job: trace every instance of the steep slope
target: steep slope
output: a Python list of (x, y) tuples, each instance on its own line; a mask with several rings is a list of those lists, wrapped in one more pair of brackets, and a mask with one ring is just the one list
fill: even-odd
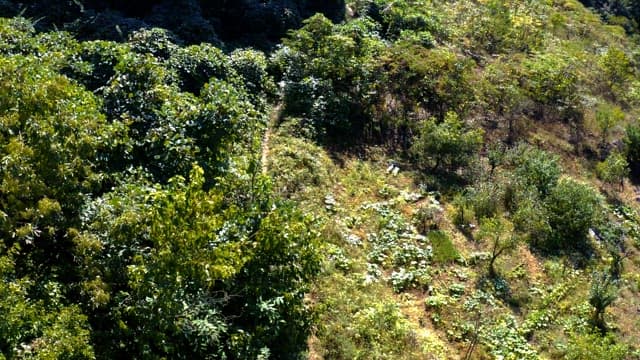
[[(636, 43), (622, 28), (607, 24), (577, 1), (388, 2), (367, 1), (349, 3), (352, 18), (337, 26), (317, 16), (306, 21), (304, 28), (291, 34), (272, 58), (282, 76), (284, 116), (270, 171), (285, 193), (322, 219), (326, 258), (325, 270), (310, 297), (320, 317), (311, 344), (312, 359), (380, 358), (628, 359), (637, 357), (638, 291), (638, 219), (634, 180), (627, 177), (633, 164), (638, 109)], [(322, 150), (309, 144), (309, 139), (322, 143), (329, 152), (321, 161)]]
[[(640, 165), (640, 79), (637, 36), (631, 22), (624, 29), (574, 0), (522, 1), (355, 0), (346, 2), (285, 1), (89, 2), (22, 2), (31, 21), (20, 17), (0, 20), (0, 288), (0, 358), (37, 358), (390, 359), (635, 359), (640, 355), (640, 221), (637, 184)], [(1, 1), (0, 10), (13, 14), (21, 9), (15, 2)], [(273, 49), (267, 54), (252, 48), (232, 50), (238, 43)], [(90, 40), (116, 37), (120, 42)], [(72, 33), (51, 30), (60, 25)]]

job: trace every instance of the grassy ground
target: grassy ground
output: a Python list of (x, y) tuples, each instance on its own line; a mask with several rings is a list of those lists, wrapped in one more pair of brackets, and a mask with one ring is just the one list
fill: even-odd
[[(315, 310), (318, 324), (309, 342), (311, 359), (461, 359), (469, 353), (469, 359), (495, 358), (502, 355), (506, 359), (564, 358), (568, 345), (577, 334), (586, 331), (592, 309), (588, 303), (591, 268), (608, 260), (601, 259), (586, 267), (575, 268), (568, 257), (542, 256), (523, 244), (496, 260), (497, 277), (488, 276), (487, 254), (491, 244), (477, 239), (477, 227), (461, 231), (452, 221), (457, 210), (450, 197), (442, 196), (420, 183), (424, 176), (401, 166), (397, 170), (389, 165), (395, 163), (382, 149), (372, 148), (360, 157), (327, 153), (323, 148), (281, 131), (274, 131), (270, 137), (269, 170), (282, 194), (299, 203), (305, 211), (314, 214), (325, 241), (325, 268), (307, 299)], [(618, 299), (605, 315), (613, 330), (626, 344), (638, 344), (638, 293), (639, 287), (637, 250), (630, 242), (623, 288)], [(618, 197), (625, 199), (631, 197), (632, 187), (628, 184)], [(569, 170), (577, 175), (583, 173), (580, 163)], [(543, 131), (539, 137), (556, 138)], [(478, 344), (472, 348), (473, 339), (479, 339)], [(419, 216), (420, 211), (427, 211), (427, 215)]]

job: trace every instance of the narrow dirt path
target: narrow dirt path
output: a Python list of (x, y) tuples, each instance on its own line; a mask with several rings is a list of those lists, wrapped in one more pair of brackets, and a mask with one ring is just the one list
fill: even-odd
[(283, 105), (279, 104), (272, 109), (267, 126), (267, 127), (263, 136), (261, 152), (261, 162), (262, 174), (266, 175), (268, 171), (269, 144), (272, 129), (276, 125), (279, 118), (280, 118), (282, 106)]

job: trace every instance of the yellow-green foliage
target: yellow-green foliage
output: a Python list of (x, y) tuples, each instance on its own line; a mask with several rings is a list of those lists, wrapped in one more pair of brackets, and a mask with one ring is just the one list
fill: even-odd
[(274, 186), (276, 191), (285, 197), (302, 198), (306, 195), (313, 196), (309, 191), (316, 191), (328, 187), (332, 182), (331, 174), (333, 165), (322, 148), (303, 138), (289, 136), (284, 132), (280, 132), (271, 136), (269, 146), (268, 166), (269, 172), (274, 178)]
[(319, 323), (316, 334), (323, 347), (317, 351), (326, 359), (421, 359), (428, 355), (422, 352), (415, 326), (404, 317), (388, 289), (378, 284), (366, 285), (361, 285), (359, 279), (352, 279), (336, 274), (326, 275), (321, 284), (323, 297), (319, 298)]
[[(305, 355), (327, 359), (538, 359), (626, 359), (638, 352), (636, 324), (640, 317), (616, 302), (631, 305), (629, 273), (637, 272), (637, 239), (640, 227), (630, 187), (606, 187), (608, 199), (596, 190), (594, 173), (607, 185), (633, 182), (640, 163), (638, 52), (636, 41), (640, 8), (631, 0), (593, 12), (575, 0), (522, 1), (518, 0), (361, 0), (304, 2), (308, 13), (277, 7), (260, 1), (225, 2), (228, 18), (236, 18), (238, 6), (259, 22), (223, 27), (231, 39), (221, 50), (212, 44), (183, 45), (169, 29), (141, 28), (119, 42), (77, 40), (91, 33), (40, 32), (53, 22), (70, 20), (67, 29), (91, 30), (115, 12), (94, 10), (90, 0), (66, 2), (36, 24), (20, 17), (0, 21), (0, 358), (298, 359)], [(171, 26), (185, 40), (203, 38), (203, 34), (186, 37), (212, 8), (204, 2), (186, 1), (184, 11), (198, 16)], [(131, 28), (139, 25), (134, 13), (150, 13), (143, 21), (159, 25), (161, 4), (145, 11), (143, 2), (131, 6)], [(268, 46), (293, 25), (300, 25), (267, 53), (238, 45)], [(31, 1), (24, 11), (37, 12), (43, 1)], [(0, 8), (17, 10), (17, 2), (2, 0)], [(273, 121), (267, 125), (268, 109), (274, 109)], [(270, 29), (260, 38), (254, 29)], [(243, 29), (257, 37), (246, 40)]]

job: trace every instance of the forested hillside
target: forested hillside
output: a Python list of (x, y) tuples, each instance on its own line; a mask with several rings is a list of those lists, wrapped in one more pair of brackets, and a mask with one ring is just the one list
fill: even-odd
[(0, 324), (0, 359), (546, 359), (607, 360), (640, 359), (640, 9), (634, 1), (524, 0), (176, 1), (0, 1)]

